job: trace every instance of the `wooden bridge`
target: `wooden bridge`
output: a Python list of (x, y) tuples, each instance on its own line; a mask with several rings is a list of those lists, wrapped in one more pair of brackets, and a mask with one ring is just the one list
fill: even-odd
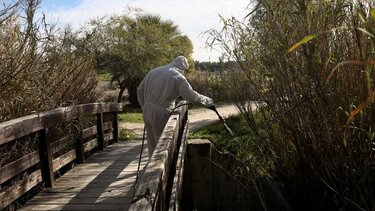
[[(170, 117), (159, 141), (152, 155), (148, 155), (146, 146), (142, 155), (140, 177), (135, 188), (136, 173), (141, 150), (141, 141), (118, 142), (118, 122), (117, 115), (122, 109), (121, 104), (105, 103), (95, 103), (61, 108), (0, 123), (0, 153), (4, 156), (0, 168), (0, 209), (15, 210), (181, 210), (183, 182), (191, 182), (187, 185), (189, 190), (195, 192), (184, 194), (190, 198), (185, 200), (191, 209), (212, 207), (208, 199), (214, 199), (216, 204), (220, 204), (221, 198), (212, 191), (217, 184), (209, 185), (208, 179), (213, 180), (221, 172), (223, 168), (201, 171), (194, 170), (209, 166), (214, 167), (207, 157), (211, 157), (211, 144), (207, 141), (198, 141), (199, 148), (193, 146), (189, 160), (192, 164), (184, 164), (187, 160), (187, 144), (186, 138), (188, 131), (187, 105), (181, 106)], [(230, 201), (239, 199), (238, 194), (241, 187), (234, 183), (229, 176), (223, 176), (219, 182), (224, 183), (233, 182), (229, 186), (234, 187), (234, 199), (225, 189), (222, 195)], [(184, 172), (184, 165), (193, 166), (190, 170)], [(185, 173), (190, 172), (187, 179), (183, 180)], [(228, 203), (220, 207), (228, 207)], [(202, 160), (201, 155), (207, 156)], [(210, 174), (212, 178), (206, 177)], [(227, 171), (222, 174), (227, 175)]]

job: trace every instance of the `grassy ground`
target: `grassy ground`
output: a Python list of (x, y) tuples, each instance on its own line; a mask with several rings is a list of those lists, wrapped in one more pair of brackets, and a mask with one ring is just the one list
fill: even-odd
[(119, 121), (122, 122), (139, 123), (143, 123), (143, 117), (141, 108), (135, 108), (128, 104), (129, 105), (125, 105), (123, 111), (124, 109), (124, 112), (119, 114)]
[(122, 128), (121, 130), (120, 128), (119, 135), (119, 139), (120, 141), (124, 141), (135, 140), (137, 138), (138, 138), (134, 132), (130, 130)]
[[(213, 142), (219, 146), (226, 146), (228, 140), (233, 138), (230, 133), (226, 131), (225, 127), (219, 123), (212, 125), (201, 129), (192, 134), (189, 138), (205, 138), (209, 139)], [(124, 106), (124, 112), (119, 114), (119, 119), (120, 123), (142, 123), (144, 122), (141, 108), (135, 108), (128, 104)], [(244, 124), (244, 122), (240, 121), (241, 117), (232, 117), (227, 120), (227, 124), (231, 126), (228, 127), (238, 130), (234, 130), (235, 133), (240, 135), (247, 131), (242, 129), (241, 128), (240, 124)], [(122, 141), (133, 140), (137, 137), (131, 130), (125, 129), (121, 129), (119, 133), (119, 139)], [(188, 109), (197, 109), (204, 108), (201, 104), (190, 104)], [(223, 105), (228, 104), (224, 102), (221, 102), (216, 105)]]
[[(141, 108), (135, 108), (133, 107), (129, 104), (128, 104), (124, 106), (124, 112), (119, 114), (119, 119), (120, 123), (143, 123), (143, 116)], [(135, 140), (137, 137), (135, 133), (130, 130), (129, 130), (125, 128), (121, 128), (119, 132), (119, 140), (122, 141)]]
[(119, 121), (122, 122), (140, 123), (143, 123), (143, 117), (142, 113), (123, 113), (119, 114)]
[(102, 74), (98, 74), (98, 79), (101, 81), (111, 81), (112, 75), (109, 73), (100, 73)]
[(226, 123), (229, 127), (234, 133), (235, 137), (232, 136), (220, 122), (204, 127), (190, 134), (189, 135), (189, 139), (208, 139), (215, 144), (218, 149), (222, 151), (226, 151), (235, 152), (237, 154), (242, 152), (241, 147), (243, 145), (242, 140), (247, 139), (250, 133), (250, 129), (247, 125), (244, 119), (239, 115), (235, 116), (232, 116), (226, 119)]

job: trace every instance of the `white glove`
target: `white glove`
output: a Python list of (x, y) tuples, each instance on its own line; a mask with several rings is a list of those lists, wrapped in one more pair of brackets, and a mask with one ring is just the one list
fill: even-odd
[(213, 100), (211, 98), (201, 95), (201, 103), (207, 107), (215, 106), (214, 105)]

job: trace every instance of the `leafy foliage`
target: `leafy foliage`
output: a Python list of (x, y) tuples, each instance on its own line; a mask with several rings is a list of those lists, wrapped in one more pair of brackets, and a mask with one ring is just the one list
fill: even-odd
[[(294, 210), (319, 210), (323, 209), (342, 210), (374, 210), (374, 188), (373, 150), (374, 106), (374, 53), (375, 48), (373, 34), (375, 28), (374, 9), (374, 2), (341, 0), (337, 1), (296, 0), (288, 1), (257, 0), (252, 2), (255, 7), (244, 20), (222, 19), (224, 27), (221, 31), (212, 30), (207, 32), (210, 36), (208, 43), (215, 47), (219, 46), (225, 52), (224, 58), (237, 62), (239, 73), (233, 75), (231, 96), (245, 117), (247, 123), (255, 137), (254, 141), (265, 154), (249, 152), (267, 159), (270, 164), (260, 176), (267, 172), (268, 176), (283, 184), (279, 187)], [(258, 102), (261, 118), (255, 118), (252, 104)], [(249, 182), (255, 177), (248, 175)]]
[(127, 113), (123, 113), (119, 114), (119, 120), (122, 122), (128, 122), (137, 123), (141, 123), (145, 122), (143, 120), (143, 114), (140, 112), (135, 113), (133, 112), (125, 112)]
[(44, 19), (36, 21), (34, 17), (40, 0), (20, 0), (4, 6), (5, 7), (0, 13), (0, 120), (3, 121), (30, 114), (34, 112), (39, 112), (67, 104), (75, 104), (95, 101), (96, 97), (95, 87), (97, 83), (96, 74), (94, 67), (95, 62), (92, 54), (84, 53), (84, 48), (80, 44), (84, 44), (88, 41), (86, 37), (78, 38), (78, 35), (68, 28), (60, 30), (46, 23)]
[(99, 68), (108, 70), (112, 75), (112, 81), (116, 81), (120, 87), (118, 102), (121, 102), (121, 96), (127, 87), (129, 91), (129, 100), (133, 103), (137, 103), (136, 92), (136, 87), (149, 70), (168, 63), (175, 57), (182, 54), (189, 58), (192, 52), (192, 44), (188, 37), (181, 34), (174, 22), (161, 20), (161, 16), (145, 14), (136, 10), (130, 10), (127, 15), (104, 17), (104, 18), (91, 21), (91, 25), (96, 36), (99, 44), (98, 46), (93, 46), (98, 55)]
[(130, 130), (122, 128), (119, 132), (119, 139), (120, 141), (124, 141), (135, 140), (136, 136), (135, 133)]

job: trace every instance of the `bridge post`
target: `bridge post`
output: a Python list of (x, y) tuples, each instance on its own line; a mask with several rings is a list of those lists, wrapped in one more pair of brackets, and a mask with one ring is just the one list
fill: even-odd
[(105, 148), (104, 134), (103, 123), (103, 113), (98, 113), (97, 116), (97, 138), (99, 149), (102, 150)]
[(210, 159), (211, 157), (211, 147), (212, 143), (206, 139), (191, 139), (187, 141), (187, 158), (184, 171), (184, 205), (187, 206), (187, 210), (191, 209), (204, 210), (210, 210), (213, 208), (212, 199), (213, 195), (212, 184), (211, 178), (213, 178)]
[(40, 142), (39, 147), (39, 154), (41, 163), (41, 167), (42, 177), (46, 187), (52, 187), (54, 182), (53, 166), (52, 159), (52, 151), (51, 146), (49, 142), (48, 135), (48, 130), (49, 129), (45, 128), (38, 133)]
[(119, 141), (119, 139), (118, 132), (119, 134), (118, 125), (118, 112), (116, 111), (111, 113), (113, 113), (112, 123), (113, 131), (113, 140), (115, 143)]
[[(80, 165), (81, 164), (85, 162), (85, 155), (83, 142), (82, 137), (82, 132), (77, 133), (79, 134), (76, 140), (76, 151), (77, 161)], [(79, 121), (77, 121), (80, 125), (79, 120), (80, 119), (76, 119)]]

